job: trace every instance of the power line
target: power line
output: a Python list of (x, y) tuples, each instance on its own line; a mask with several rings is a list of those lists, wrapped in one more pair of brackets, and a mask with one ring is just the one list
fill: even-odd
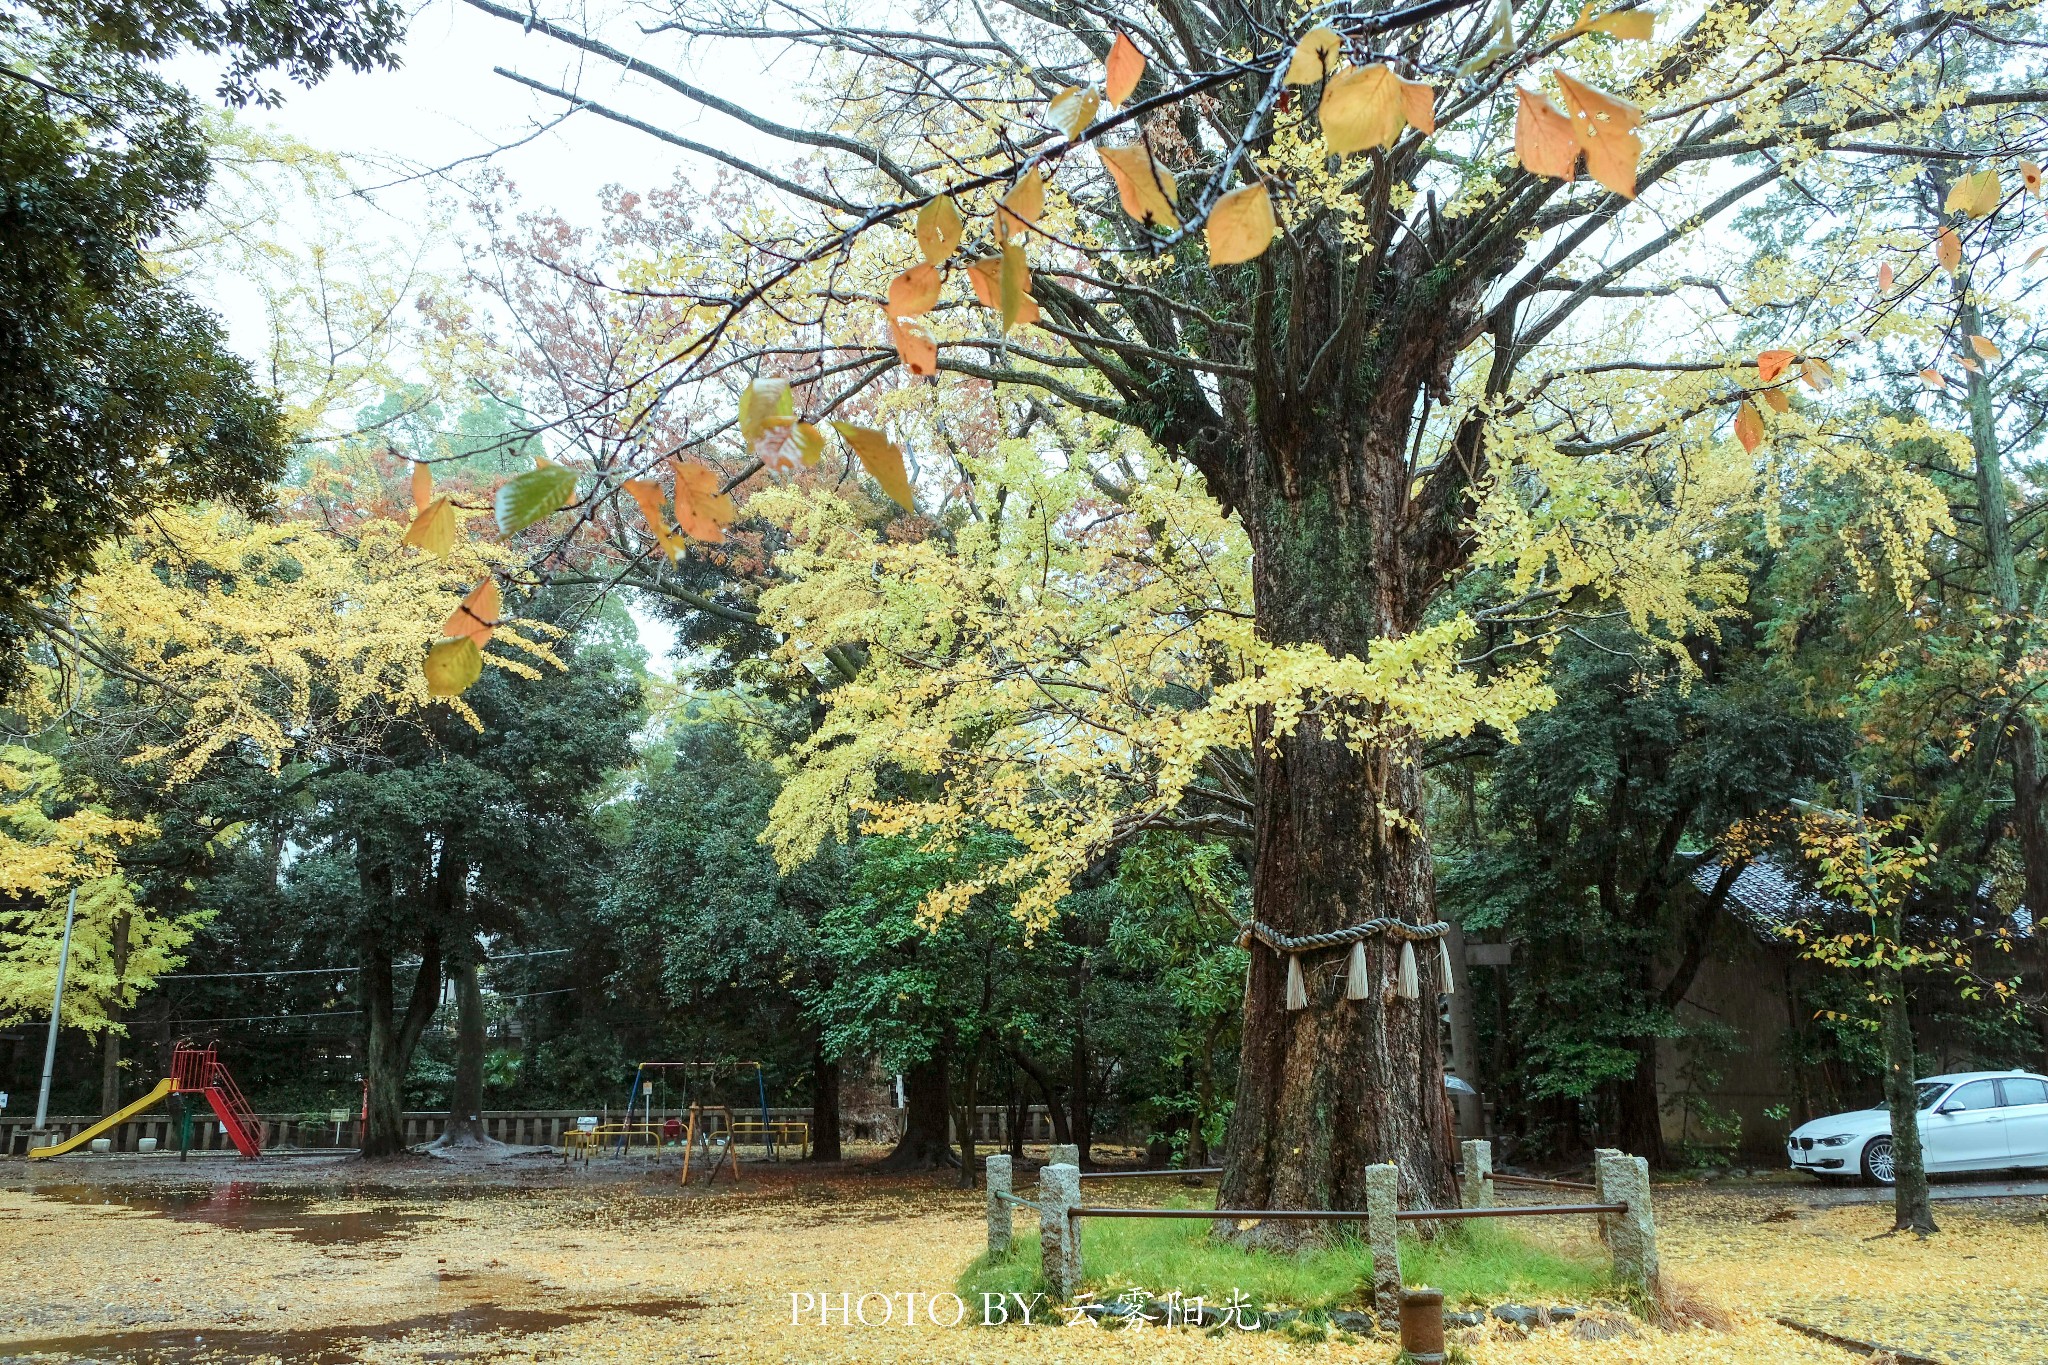
[[(360, 965), (305, 969), (280, 969), (206, 973), (175, 973), (159, 975), (153, 979), (160, 981), (292, 976), (301, 975), (329, 975), (360, 972)], [(564, 948), (491, 955), (483, 960), (488, 963), (564, 954), (574, 950)], [(421, 964), (417, 960), (393, 963), (393, 967), (415, 967)]]
[(310, 1019), (350, 1017), (361, 1015), (361, 1010), (314, 1012), (291, 1014), (278, 1014), (259, 1016), (216, 1017), (202, 1018), (177, 1018), (166, 1021), (175, 1024), (204, 1023), (248, 1022), (289, 1019)]

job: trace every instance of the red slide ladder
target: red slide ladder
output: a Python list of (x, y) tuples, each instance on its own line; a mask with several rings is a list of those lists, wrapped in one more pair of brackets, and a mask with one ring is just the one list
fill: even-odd
[(217, 1059), (215, 1046), (199, 1048), (180, 1046), (173, 1053), (173, 1079), (179, 1093), (203, 1092), (228, 1137), (242, 1156), (253, 1159), (261, 1154), (262, 1130), (253, 1110), (225, 1067)]

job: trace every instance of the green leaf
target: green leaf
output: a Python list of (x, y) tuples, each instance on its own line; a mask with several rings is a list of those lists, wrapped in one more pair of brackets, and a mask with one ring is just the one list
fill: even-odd
[(496, 518), (501, 530), (508, 534), (516, 532), (560, 509), (575, 492), (576, 478), (574, 471), (556, 464), (544, 462), (539, 467), (516, 477), (497, 489), (494, 502)]
[(481, 652), (472, 638), (466, 636), (439, 641), (430, 651), (422, 667), (432, 696), (446, 697), (459, 695), (480, 678), (482, 666)]

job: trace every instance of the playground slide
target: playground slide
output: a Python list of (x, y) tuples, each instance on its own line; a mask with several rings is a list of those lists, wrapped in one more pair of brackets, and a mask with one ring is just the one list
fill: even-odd
[(44, 1159), (70, 1152), (172, 1094), (177, 1087), (173, 1078), (164, 1078), (151, 1092), (59, 1144), (32, 1149), (28, 1155), (31, 1160)]

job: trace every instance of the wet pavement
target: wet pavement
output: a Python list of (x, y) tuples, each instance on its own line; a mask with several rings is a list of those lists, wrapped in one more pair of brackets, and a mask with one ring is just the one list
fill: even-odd
[(124, 1185), (40, 1185), (32, 1191), (36, 1196), (79, 1205), (126, 1208), (163, 1216), (182, 1222), (198, 1222), (247, 1231), (274, 1231), (314, 1245), (350, 1245), (401, 1235), (439, 1216), (407, 1208), (386, 1206), (323, 1212), (317, 1206), (339, 1202), (364, 1202), (387, 1198), (407, 1201), (406, 1193), (361, 1186), (287, 1190), (251, 1183), (233, 1182), (222, 1185), (142, 1184)]

